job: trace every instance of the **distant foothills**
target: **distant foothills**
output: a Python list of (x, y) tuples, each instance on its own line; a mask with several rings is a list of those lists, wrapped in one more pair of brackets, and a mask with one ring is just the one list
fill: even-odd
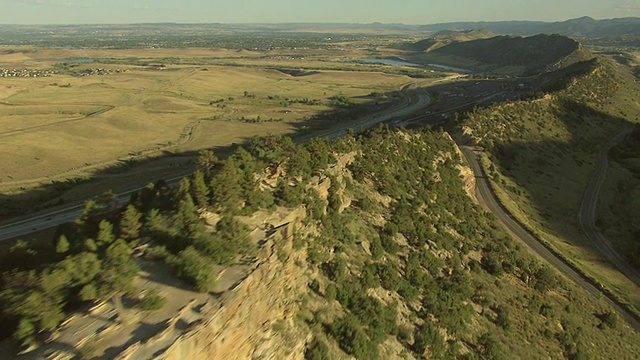
[(635, 35), (640, 35), (640, 17), (632, 17), (596, 20), (590, 17), (581, 17), (560, 22), (524, 21), (470, 22), (457, 22), (423, 25), (388, 24), (378, 23), (365, 24), (349, 23), (298, 23), (266, 24), (230, 24), (212, 23), (190, 24), (166, 23), (147, 23), (123, 25), (111, 25), (107, 24), (93, 25), (0, 25), (0, 34), (19, 29), (29, 31), (49, 27), (61, 29), (68, 28), (94, 28), (123, 31), (136, 29), (143, 30), (170, 31), (174, 34), (181, 34), (185, 35), (206, 32), (211, 33), (238, 30), (266, 33), (273, 32), (292, 32), (303, 33), (308, 32), (323, 33), (358, 33), (397, 34), (401, 33), (414, 34), (434, 34), (444, 31), (461, 31), (475, 29), (485, 29), (497, 34), (509, 34), (513, 35), (558, 34), (575, 37), (597, 37)]

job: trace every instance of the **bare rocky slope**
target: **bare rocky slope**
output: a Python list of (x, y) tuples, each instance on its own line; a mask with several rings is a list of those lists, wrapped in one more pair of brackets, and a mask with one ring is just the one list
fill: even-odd
[[(305, 251), (294, 251), (292, 244), (293, 235), (300, 226), (301, 218), (294, 218), (273, 234), (263, 246), (259, 255), (255, 270), (235, 287), (222, 295), (219, 303), (206, 307), (207, 315), (200, 323), (194, 324), (182, 335), (162, 354), (157, 359), (177, 360), (186, 359), (196, 360), (223, 359), (302, 359), (311, 332), (297, 327), (293, 320), (300, 307), (299, 301), (308, 290), (308, 279), (303, 269), (296, 264), (305, 261)], [(138, 359), (138, 349), (142, 349), (144, 345), (131, 348), (117, 359)]]

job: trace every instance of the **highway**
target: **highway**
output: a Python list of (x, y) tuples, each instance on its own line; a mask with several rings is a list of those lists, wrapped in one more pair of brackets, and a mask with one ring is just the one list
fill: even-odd
[[(459, 145), (464, 158), (476, 176), (476, 194), (478, 199), (488, 210), (492, 212), (509, 233), (526, 245), (529, 249), (591, 295), (596, 296), (602, 295), (627, 321), (636, 331), (640, 331), (640, 322), (637, 317), (604, 292), (591, 280), (587, 278), (571, 265), (554, 253), (508, 213), (497, 199), (479, 163), (476, 152), (477, 148)], [(295, 138), (295, 143), (303, 143), (316, 136), (328, 138), (337, 138), (345, 135), (348, 129), (356, 130), (369, 128), (381, 122), (389, 122), (401, 117), (407, 117), (427, 107), (431, 100), (427, 93), (420, 91), (414, 91), (415, 97), (407, 96), (401, 104), (373, 115), (368, 116), (354, 123), (340, 124), (319, 133), (309, 134)], [(623, 261), (617, 263), (611, 259), (621, 258), (612, 248), (610, 242), (598, 232), (595, 226), (595, 208), (599, 191), (606, 175), (607, 159), (608, 150), (627, 133), (622, 133), (607, 147), (600, 152), (600, 164), (590, 183), (580, 210), (580, 221), (587, 234), (601, 252), (614, 264), (627, 264)], [(36, 231), (55, 227), (63, 223), (75, 220), (80, 214), (84, 205), (80, 204), (0, 226), (0, 242)], [(130, 194), (141, 189), (142, 187), (118, 194), (119, 202), (124, 205), (128, 201)], [(424, 114), (398, 123), (403, 126), (424, 119)], [(177, 184), (183, 176), (179, 176), (166, 180), (170, 184)], [(631, 272), (623, 266), (620, 271), (630, 276)], [(500, 94), (493, 94), (481, 100), (485, 101)], [(450, 113), (451, 109), (441, 113)], [(633, 278), (636, 282), (638, 277)]]
[(465, 102), (454, 107), (449, 108), (445, 110), (434, 112), (429, 112), (426, 114), (422, 114), (412, 117), (403, 119), (394, 124), (396, 126), (408, 128), (415, 125), (420, 126), (427, 124), (436, 124), (441, 122), (445, 119), (466, 108), (470, 108), (474, 106), (482, 106), (483, 104), (488, 105), (494, 99), (501, 96), (503, 96), (508, 92), (502, 91), (478, 99)]
[[(73, 221), (80, 216), (85, 204), (78, 204), (66, 208), (53, 211), (31, 217), (0, 226), (0, 241), (4, 241), (29, 234), (38, 231), (53, 228), (64, 223)], [(131, 194), (144, 188), (140, 187), (117, 194), (119, 205), (127, 205)], [(178, 176), (165, 180), (169, 185), (177, 184), (183, 176)]]
[(591, 281), (571, 265), (554, 253), (520, 223), (514, 219), (507, 209), (500, 203), (492, 189), (489, 181), (481, 166), (476, 153), (477, 148), (462, 145), (458, 144), (465, 160), (474, 173), (476, 180), (476, 194), (478, 201), (494, 214), (499, 221), (510, 234), (523, 243), (535, 254), (555, 268), (562, 274), (582, 288), (589, 294), (593, 296), (597, 296), (602, 295), (607, 302), (620, 313), (633, 329), (640, 332), (640, 322), (637, 316), (636, 316), (600, 289)]
[[(379, 123), (390, 121), (396, 117), (407, 116), (428, 106), (431, 100), (427, 93), (420, 90), (413, 90), (409, 91), (405, 89), (408, 93), (400, 104), (372, 115), (367, 116), (355, 122), (340, 124), (326, 130), (293, 138), (296, 143), (304, 143), (317, 136), (331, 139), (343, 136), (347, 133), (347, 129), (353, 128), (356, 132), (361, 129), (369, 128)], [(4, 241), (29, 234), (38, 231), (56, 227), (61, 224), (72, 221), (78, 218), (84, 208), (84, 204), (78, 204), (66, 208), (19, 220), (0, 226), (0, 241)], [(131, 194), (145, 187), (140, 187), (117, 194), (119, 203), (124, 206), (128, 201)], [(186, 174), (165, 180), (170, 186), (179, 183), (180, 179), (190, 174)]]
[(640, 273), (627, 262), (613, 247), (611, 243), (598, 229), (595, 223), (598, 197), (607, 174), (608, 160), (608, 153), (610, 149), (622, 140), (626, 134), (630, 133), (632, 129), (626, 129), (613, 138), (611, 142), (601, 149), (599, 153), (599, 163), (593, 175), (585, 192), (578, 215), (581, 226), (584, 232), (601, 254), (629, 279), (640, 285)]
[(411, 92), (417, 96), (413, 100), (411, 96), (405, 97), (400, 105), (384, 110), (380, 112), (363, 118), (357, 121), (345, 125), (341, 124), (335, 126), (318, 133), (308, 134), (294, 138), (295, 143), (303, 143), (310, 140), (313, 137), (321, 137), (331, 139), (339, 138), (346, 135), (348, 129), (353, 129), (356, 134), (362, 129), (370, 128), (382, 122), (389, 122), (395, 119), (405, 117), (427, 107), (432, 100), (426, 92), (418, 90)]

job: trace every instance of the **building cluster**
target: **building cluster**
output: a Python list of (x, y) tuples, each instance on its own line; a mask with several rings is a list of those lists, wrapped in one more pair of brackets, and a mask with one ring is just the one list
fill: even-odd
[(10, 69), (0, 68), (0, 77), (23, 77), (27, 78), (40, 77), (48, 77), (52, 75), (58, 73), (53, 70), (47, 70), (25, 69)]
[(81, 76), (90, 76), (115, 74), (120, 73), (127, 72), (130, 70), (126, 69), (116, 69), (94, 68), (88, 68), (90, 69), (85, 69), (81, 71), (78, 75)]
[[(5, 77), (3, 78), (13, 77), (30, 78), (49, 77), (60, 72), (56, 70), (23, 69), (18, 69), (0, 68), (0, 78)], [(78, 71), (74, 71), (71, 75), (80, 76), (88, 76), (105, 75), (121, 73), (130, 71), (127, 69), (115, 69), (93, 68), (85, 69)]]

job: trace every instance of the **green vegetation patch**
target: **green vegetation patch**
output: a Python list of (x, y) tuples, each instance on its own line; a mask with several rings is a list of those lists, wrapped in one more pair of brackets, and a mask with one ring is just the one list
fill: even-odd
[[(384, 358), (392, 345), (413, 356), (435, 358), (509, 358), (528, 342), (531, 357), (637, 357), (640, 353), (638, 335), (619, 321), (609, 306), (558, 277), (555, 271), (539, 263), (501, 230), (496, 221), (466, 196), (458, 168), (463, 164), (449, 135), (438, 131), (395, 132), (383, 127), (334, 141), (315, 139), (304, 145), (296, 145), (288, 138), (274, 136), (252, 139), (246, 148), (239, 148), (224, 161), (207, 151), (200, 152), (197, 171), (173, 189), (161, 180), (132, 195), (130, 205), (121, 209), (111, 193), (88, 203), (78, 221), (60, 228), (50, 253), (34, 254), (34, 250), (23, 244), (14, 248), (3, 264), (1, 299), (4, 319), (22, 345), (37, 343), (40, 331), (55, 329), (69, 311), (83, 301), (124, 296), (132, 292), (131, 281), (138, 270), (132, 249), (144, 243), (146, 260), (167, 262), (185, 282), (201, 292), (212, 291), (217, 268), (255, 255), (258, 245), (249, 240), (249, 229), (237, 217), (282, 206), (305, 208), (304, 231), (294, 235), (296, 248), (307, 253), (307, 262), (298, 264), (312, 275), (309, 300), (302, 302), (297, 326), (309, 326), (315, 337), (304, 354), (309, 359), (334, 358), (336, 354), (364, 359)], [(153, 309), (162, 307), (162, 297), (150, 292), (142, 301), (142, 308)], [(202, 211), (221, 215), (214, 225), (204, 223)]]
[[(614, 273), (602, 265), (600, 257), (584, 234), (578, 220), (578, 211), (585, 191), (598, 163), (599, 150), (637, 119), (640, 109), (630, 100), (638, 91), (618, 74), (609, 63), (593, 60), (545, 76), (546, 80), (545, 92), (533, 94), (527, 99), (494, 105), (484, 109), (476, 109), (462, 116), (460, 125), (464, 131), (486, 150), (485, 169), (494, 185), (502, 203), (537, 236), (545, 241), (560, 254), (613, 291), (619, 298), (637, 308), (640, 304), (635, 285), (622, 276)], [(605, 196), (627, 196), (620, 192), (616, 195), (609, 192)]]
[(640, 224), (637, 220), (640, 216), (640, 129), (637, 124), (635, 129), (623, 139), (624, 140), (610, 151), (610, 159), (608, 175), (599, 200), (597, 224), (613, 243), (619, 253), (626, 257), (627, 261), (640, 269)]

